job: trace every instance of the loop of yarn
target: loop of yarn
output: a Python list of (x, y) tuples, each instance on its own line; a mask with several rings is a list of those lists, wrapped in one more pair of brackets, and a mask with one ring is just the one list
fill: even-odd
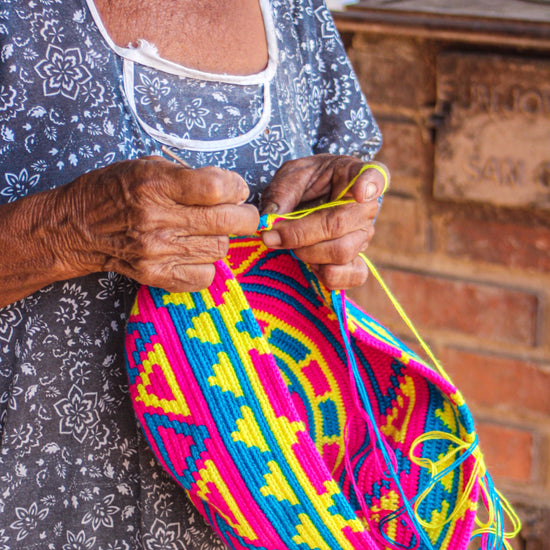
[[(402, 550), (466, 550), (471, 536), (486, 550), (511, 549), (509, 541), (522, 527), (511, 506), (495, 488), (485, 466), (471, 417), (463, 398), (367, 257), (362, 257), (434, 365), (435, 370), (338, 291), (329, 292), (291, 252), (267, 250), (258, 235), (281, 220), (298, 219), (316, 211), (353, 202), (343, 198), (364, 171), (373, 167), (389, 179), (381, 166), (367, 163), (334, 202), (285, 215), (262, 216), (256, 236), (231, 239), (230, 255), (216, 266), (216, 277), (210, 288), (194, 293), (171, 294), (161, 289), (141, 287), (127, 326), (126, 352), (131, 398), (150, 447), (169, 473), (188, 491), (193, 502), (230, 548), (265, 550), (379, 550), (386, 547)], [(486, 523), (476, 518), (475, 509), (479, 494), (489, 513)], [(512, 521), (512, 531), (505, 532), (505, 515)]]

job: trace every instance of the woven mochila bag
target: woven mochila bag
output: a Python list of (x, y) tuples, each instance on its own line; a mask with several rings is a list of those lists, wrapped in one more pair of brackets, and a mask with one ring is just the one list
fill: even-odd
[[(175, 293), (141, 286), (127, 326), (126, 353), (131, 396), (137, 417), (156, 457), (179, 484), (229, 548), (268, 550), (322, 550), (395, 549), (465, 550), (473, 537), (484, 548), (510, 548), (503, 524), (503, 513), (516, 517), (492, 485), (485, 470), (472, 419), (462, 397), (446, 375), (431, 367), (338, 291), (326, 290), (307, 266), (288, 251), (268, 250), (257, 235), (232, 239), (228, 257), (216, 264), (216, 275), (211, 287), (195, 293)], [(476, 518), (478, 499), (490, 511), (484, 523)]]

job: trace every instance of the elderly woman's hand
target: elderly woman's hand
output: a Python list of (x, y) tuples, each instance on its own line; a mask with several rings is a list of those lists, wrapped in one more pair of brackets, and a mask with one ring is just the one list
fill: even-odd
[[(384, 191), (384, 176), (379, 170), (371, 168), (364, 171), (344, 198), (353, 198), (356, 202), (317, 211), (301, 219), (280, 221), (272, 230), (264, 232), (262, 236), (264, 243), (271, 248), (292, 249), (298, 258), (308, 263), (323, 283), (330, 289), (345, 289), (364, 283), (368, 275), (367, 266), (357, 255), (365, 250), (374, 234), (373, 222), (377, 214), (379, 206), (377, 199)], [(287, 162), (277, 172), (262, 198), (262, 213), (286, 214), (305, 204), (333, 201), (339, 196), (361, 169), (364, 163), (353, 157), (322, 154)], [(377, 162), (388, 175), (386, 167)]]
[(67, 231), (68, 247), (73, 253), (69, 260), (81, 265), (83, 271), (115, 271), (145, 284), (179, 292), (200, 290), (212, 282), (215, 272), (213, 262), (227, 256), (230, 234), (245, 235), (256, 232), (259, 217), (257, 208), (243, 203), (249, 195), (247, 184), (237, 173), (213, 167), (194, 169), (184, 168), (159, 157), (149, 157), (140, 160), (124, 161), (84, 175), (68, 186), (66, 192), (77, 215), (71, 217), (71, 226)]

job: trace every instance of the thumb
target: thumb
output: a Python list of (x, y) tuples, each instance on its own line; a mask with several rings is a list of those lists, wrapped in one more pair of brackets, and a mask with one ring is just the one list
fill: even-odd
[(284, 214), (293, 211), (300, 202), (303, 194), (303, 189), (294, 181), (284, 178), (279, 178), (275, 177), (268, 187), (267, 187), (262, 195), (260, 207), (261, 214)]
[(390, 182), (390, 173), (387, 167), (381, 163), (372, 161), (365, 164), (357, 175), (354, 183), (349, 192), (357, 202), (362, 203), (371, 201), (379, 197), (388, 189)]
[(305, 201), (309, 201), (329, 192), (332, 173), (329, 169), (331, 156), (323, 155), (319, 155), (288, 161), (278, 169), (269, 185), (265, 190), (262, 196), (260, 207), (262, 214), (285, 214), (293, 211), (297, 206)]

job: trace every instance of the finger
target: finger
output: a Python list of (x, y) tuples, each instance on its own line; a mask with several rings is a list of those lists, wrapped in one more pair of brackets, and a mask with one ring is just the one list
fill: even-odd
[(256, 232), (259, 221), (259, 212), (253, 205), (245, 204), (239, 205), (225, 204), (210, 206), (184, 206), (180, 204), (172, 204), (168, 205), (157, 205), (135, 212), (131, 221), (132, 232), (137, 235), (146, 235), (165, 230), (180, 235), (249, 235)]
[(118, 256), (137, 268), (144, 263), (164, 263), (173, 258), (178, 258), (188, 264), (195, 264), (212, 263), (225, 257), (229, 250), (229, 236), (195, 236), (181, 235), (171, 230), (165, 230), (148, 234), (139, 240), (130, 242)]
[(171, 271), (172, 278), (168, 283), (172, 285), (167, 289), (171, 292), (194, 292), (199, 291), (211, 285), (214, 279), (216, 272), (214, 264), (189, 265), (187, 264), (173, 264)]
[[(366, 164), (361, 160), (351, 156), (331, 155), (326, 154), (313, 156), (286, 162), (276, 173), (271, 183), (264, 192), (261, 203), (261, 210), (263, 214), (271, 214), (275, 213), (284, 214), (292, 211), (300, 204), (324, 197), (324, 202), (346, 196), (354, 198), (359, 202), (373, 200), (382, 194), (389, 184), (389, 170), (381, 163), (371, 161)], [(349, 190), (350, 183), (353, 183), (353, 191)]]
[(178, 204), (191, 205), (201, 205), (206, 206), (224, 204), (239, 204), (245, 201), (249, 195), (249, 189), (244, 179), (235, 172), (211, 166), (195, 169), (190, 169), (178, 166), (170, 162), (171, 171), (165, 175), (164, 188), (168, 197)]
[(215, 266), (211, 264), (190, 265), (181, 263), (181, 258), (172, 258), (163, 262), (141, 262), (137, 267), (122, 260), (114, 259), (106, 266), (108, 270), (115, 271), (133, 279), (142, 284), (167, 290), (171, 292), (192, 292), (202, 290), (211, 284), (215, 275)]
[(363, 165), (357, 174), (357, 178), (349, 192), (354, 199), (360, 203), (368, 202), (378, 198), (386, 191), (389, 186), (391, 177), (388, 169), (384, 164), (377, 162), (370, 162)]
[(359, 253), (367, 249), (368, 245), (374, 234), (374, 229), (372, 225), (345, 235), (340, 238), (305, 247), (293, 249), (294, 254), (303, 261), (310, 264), (329, 264), (344, 265), (353, 261)]
[(318, 197), (324, 194), (328, 195), (330, 191), (330, 183), (333, 171), (331, 165), (336, 157), (332, 155), (317, 155), (288, 161), (278, 169), (269, 185), (263, 192), (260, 211), (264, 214), (271, 214), (276, 213), (283, 214), (293, 211), (301, 203)]
[(270, 248), (278, 248), (293, 249), (313, 245), (324, 241), (328, 241), (339, 238), (347, 234), (364, 228), (371, 224), (378, 211), (377, 201), (363, 204), (350, 203), (336, 207), (317, 211), (303, 218), (295, 220), (282, 220), (271, 230), (261, 233), (264, 244)]
[(199, 207), (193, 208), (193, 214), (188, 217), (186, 224), (186, 228), (189, 233), (195, 235), (236, 235), (243, 236), (255, 234), (259, 224), (259, 212), (255, 206), (248, 204), (234, 205), (224, 204), (210, 207)]
[(331, 264), (310, 266), (321, 282), (330, 290), (343, 290), (359, 286), (365, 283), (368, 277), (369, 272), (365, 263), (360, 257), (356, 257), (352, 262), (344, 265), (337, 265)]

